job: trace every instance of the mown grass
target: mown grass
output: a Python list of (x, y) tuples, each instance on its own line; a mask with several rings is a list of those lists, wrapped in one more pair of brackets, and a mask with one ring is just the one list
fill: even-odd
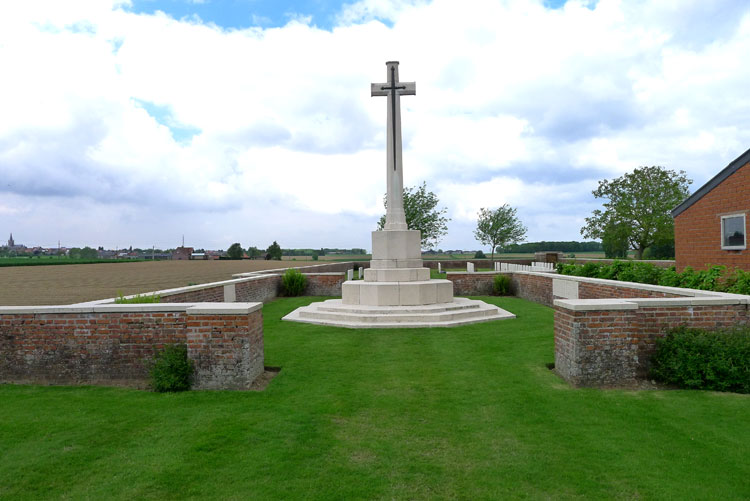
[(552, 310), (515, 298), (483, 298), (517, 314), (516, 319), (450, 329), (350, 330), (282, 322), (282, 315), (316, 298), (278, 299), (264, 307), (266, 364), (283, 368), (264, 392), (195, 392), (163, 394), (113, 388), (0, 385), (0, 497), (10, 499), (83, 498), (133, 499), (197, 497), (219, 499), (423, 499), (576, 498), (695, 498), (738, 499), (750, 497), (750, 427), (750, 396), (689, 391), (609, 391), (571, 388), (545, 366), (553, 360)]

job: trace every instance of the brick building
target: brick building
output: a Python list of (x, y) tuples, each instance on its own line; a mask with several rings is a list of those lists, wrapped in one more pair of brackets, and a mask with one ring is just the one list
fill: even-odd
[(195, 248), (182, 246), (176, 248), (172, 253), (171, 260), (190, 260)]
[(750, 255), (747, 236), (750, 225), (750, 149), (741, 155), (684, 201), (672, 211), (675, 225), (675, 248), (676, 266), (679, 272), (687, 266), (697, 269), (704, 269), (711, 265), (722, 265), (750, 270)]

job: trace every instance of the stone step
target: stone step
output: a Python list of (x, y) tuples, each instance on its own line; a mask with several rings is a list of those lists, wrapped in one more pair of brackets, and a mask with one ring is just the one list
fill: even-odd
[(438, 313), (478, 308), (479, 305), (463, 298), (455, 298), (453, 302), (449, 303), (439, 303), (428, 305), (414, 306), (390, 307), (386, 308), (377, 306), (357, 305), (342, 305), (340, 300), (328, 300), (318, 303), (317, 309), (321, 311), (366, 314), (376, 313), (384, 315), (427, 313)]
[(303, 318), (316, 318), (326, 320), (351, 320), (369, 323), (376, 323), (391, 322), (395, 323), (416, 322), (441, 322), (476, 317), (498, 315), (497, 310), (493, 309), (472, 308), (456, 312), (430, 313), (398, 314), (389, 314), (385, 315), (373, 314), (363, 314), (340, 312), (329, 312), (317, 310), (301, 310), (299, 315)]
[(353, 328), (430, 327), (448, 327), (516, 317), (514, 315), (493, 305), (480, 301), (463, 298), (455, 298), (454, 302), (440, 305), (430, 305), (423, 307), (362, 307), (358, 305), (343, 305), (340, 300), (330, 300), (299, 308), (282, 319), (288, 321)]

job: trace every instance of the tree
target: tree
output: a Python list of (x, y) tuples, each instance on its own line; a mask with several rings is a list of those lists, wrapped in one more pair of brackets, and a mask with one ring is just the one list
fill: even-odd
[(267, 254), (266, 259), (281, 260), (282, 258), (282, 251), (278, 243), (275, 241), (267, 248)]
[(247, 253), (250, 259), (255, 259), (262, 255), (262, 251), (256, 247), (255, 246), (251, 246), (247, 248)]
[(628, 239), (628, 230), (623, 224), (610, 224), (605, 230), (602, 236), (602, 249), (604, 252), (606, 258), (626, 258), (627, 256), (629, 244)]
[[(409, 229), (421, 231), (421, 248), (426, 249), (432, 249), (447, 233), (447, 223), (451, 219), (444, 217), (447, 208), (437, 209), (439, 201), (436, 195), (432, 191), (427, 191), (425, 181), (417, 188), (410, 187), (404, 188), (403, 199), (406, 222)], [(385, 226), (386, 216), (382, 215), (378, 223), (378, 230), (382, 230)], [(387, 195), (384, 199), (384, 205), (387, 210)]]
[(477, 227), (474, 232), (475, 238), (483, 244), (491, 246), (491, 260), (494, 260), (494, 253), (497, 246), (504, 247), (512, 243), (516, 243), (525, 238), (527, 229), (518, 218), (515, 209), (504, 203), (504, 205), (494, 210), (490, 209), (481, 208), (478, 214)]
[(586, 218), (586, 225), (580, 230), (583, 237), (600, 239), (613, 242), (624, 237), (612, 232), (625, 232), (628, 246), (636, 251), (636, 259), (641, 259), (646, 248), (655, 244), (674, 241), (674, 226), (671, 210), (684, 200), (689, 194), (688, 186), (693, 182), (685, 176), (685, 171), (676, 172), (659, 166), (637, 168), (633, 171), (611, 181), (605, 179), (599, 182), (598, 188), (591, 193), (597, 198), (603, 198), (609, 200), (603, 204), (604, 210), (595, 210), (591, 217)]
[(241, 247), (240, 243), (234, 243), (227, 249), (227, 254), (230, 259), (237, 260), (242, 259), (244, 252), (243, 248)]

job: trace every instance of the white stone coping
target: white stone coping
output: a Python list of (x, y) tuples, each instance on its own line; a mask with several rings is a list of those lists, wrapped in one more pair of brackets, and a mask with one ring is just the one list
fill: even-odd
[[(640, 290), (673, 294), (685, 297), (705, 297), (709, 298), (726, 297), (734, 297), (747, 298), (748, 296), (711, 291), (656, 285), (606, 279), (583, 277), (557, 274), (553, 276), (555, 280), (567, 280), (595, 284), (607, 285), (619, 287), (623, 287)], [(549, 273), (539, 272), (514, 271), (506, 273), (523, 274), (537, 276), (551, 277)]]
[[(296, 269), (304, 274), (320, 275), (333, 274), (344, 274), (347, 272), (326, 272), (322, 271), (318, 272), (314, 271), (303, 271), (307, 268), (309, 268), (328, 265), (324, 262), (320, 262), (318, 264), (303, 266), (290, 266), (282, 268), (239, 273), (233, 274), (232, 277), (245, 278), (249, 278), (264, 274), (269, 275), (275, 275), (282, 274), (289, 269)], [(360, 263), (364, 264), (370, 262), (364, 261), (360, 262), (356, 261), (334, 261), (330, 263), (331, 266), (341, 264), (345, 264), (350, 263), (355, 264)]]
[(639, 309), (636, 303), (630, 302), (620, 299), (594, 299), (590, 300), (570, 299), (558, 299), (554, 301), (554, 305), (563, 308), (575, 311), (631, 310)]
[(465, 271), (445, 271), (444, 273), (447, 275), (469, 275), (473, 276), (482, 275), (497, 275), (511, 273), (517, 273), (508, 271), (505, 272), (493, 271), (469, 272)]
[[(162, 296), (163, 299), (168, 299), (168, 296), (197, 291), (245, 282), (262, 278), (267, 275), (254, 275), (254, 276), (207, 283), (149, 292), (124, 296), (125, 299), (130, 299), (139, 296), (151, 296), (155, 295)], [(70, 306), (80, 307), (107, 304), (113, 304), (117, 298), (109, 298), (105, 299), (97, 300), (87, 302), (77, 303)], [(160, 304), (168, 304), (166, 303), (157, 303)]]
[(600, 311), (623, 310), (635, 310), (641, 308), (672, 307), (712, 306), (725, 305), (750, 304), (750, 296), (745, 296), (726, 293), (725, 297), (698, 298), (694, 297), (674, 298), (623, 298), (601, 299), (554, 299), (554, 306), (574, 311)]
[(32, 306), (0, 306), (0, 315), (7, 314), (67, 314), (90, 313), (123, 313), (146, 312), (184, 312), (195, 315), (246, 315), (262, 308), (263, 302), (245, 302), (243, 303), (154, 303), (132, 304), (104, 304), (84, 306), (80, 304), (76, 305)]

